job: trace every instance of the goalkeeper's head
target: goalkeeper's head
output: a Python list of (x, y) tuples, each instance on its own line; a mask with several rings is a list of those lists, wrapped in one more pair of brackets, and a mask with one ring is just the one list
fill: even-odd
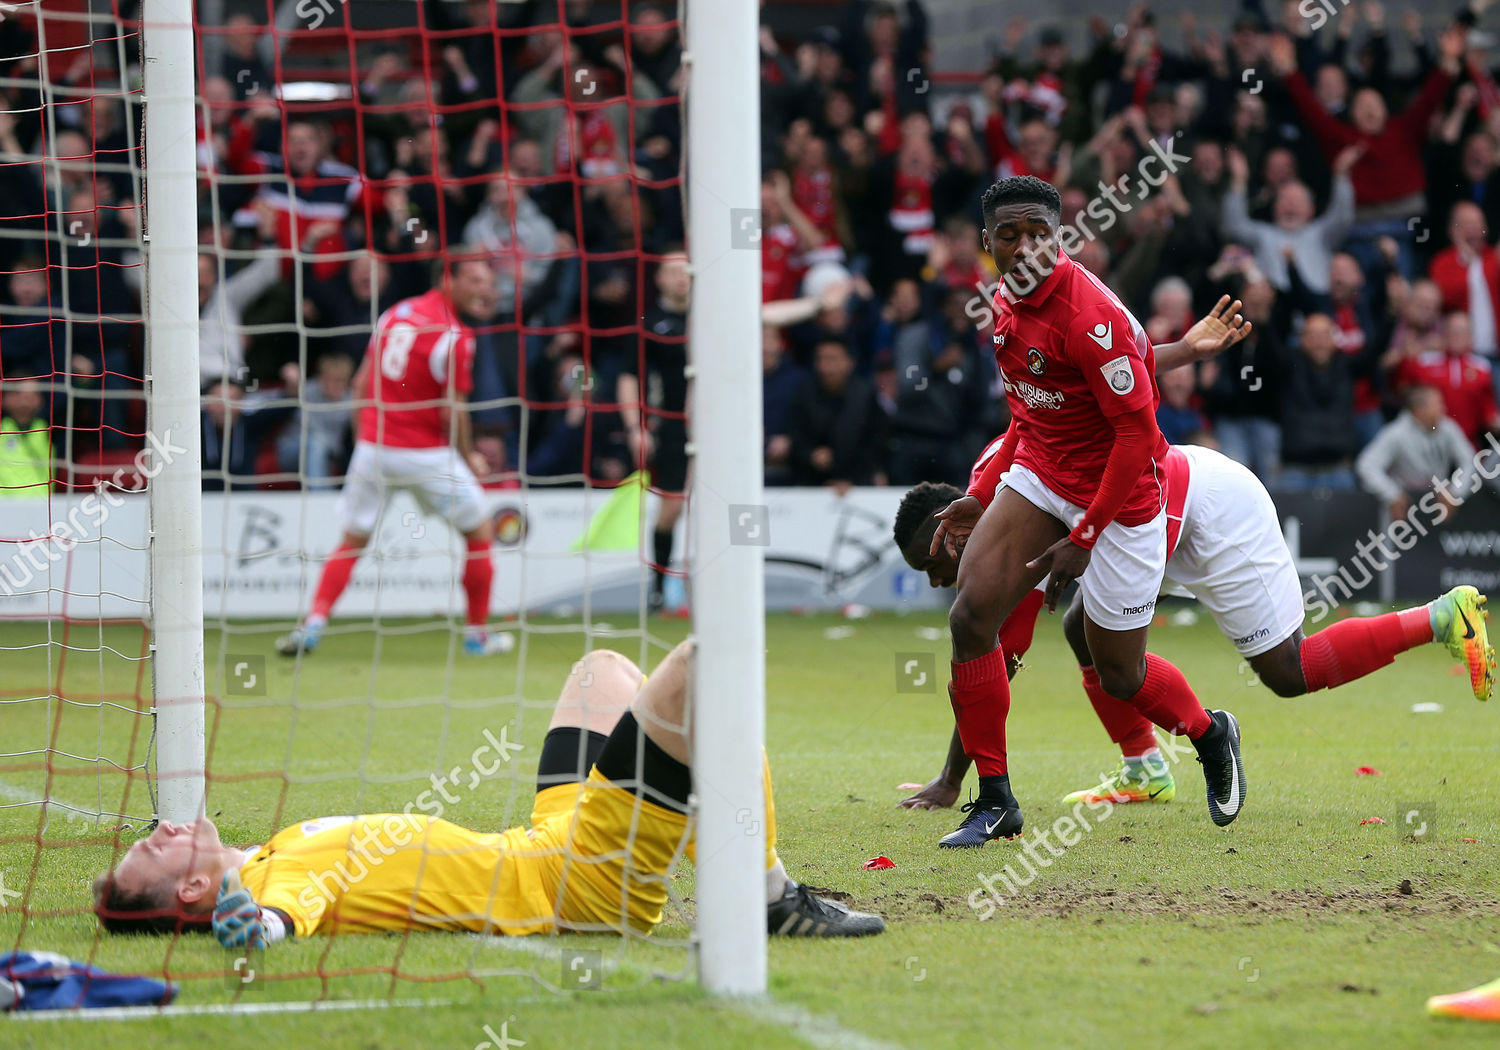
[(207, 929), (223, 874), (229, 867), (238, 867), (245, 857), (242, 851), (222, 845), (217, 827), (206, 817), (187, 824), (159, 823), (149, 836), (131, 845), (114, 869), (103, 873), (94, 880), (95, 911), (105, 929), (114, 932), (147, 932), (168, 933), (200, 926)]

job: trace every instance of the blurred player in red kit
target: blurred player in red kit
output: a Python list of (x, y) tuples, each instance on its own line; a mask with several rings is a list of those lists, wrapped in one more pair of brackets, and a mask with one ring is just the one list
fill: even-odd
[(354, 381), (354, 398), (360, 403), (357, 440), (337, 509), (345, 531), (339, 545), (323, 567), (308, 617), (300, 626), (275, 642), (283, 656), (312, 651), (319, 643), (328, 618), (392, 495), (405, 489), (426, 513), (443, 518), (464, 540), (467, 548), (462, 579), (468, 607), (463, 649), (474, 656), (511, 650), (513, 635), (487, 632), (493, 566), (491, 556), (492, 531), (475, 471), (484, 471), (484, 459), (473, 450), (471, 417), (464, 402), (471, 388), (475, 335), (463, 318), (486, 317), (495, 282), (489, 261), (458, 247), (447, 254), (438, 288), (395, 304), (379, 317), (368, 350)]

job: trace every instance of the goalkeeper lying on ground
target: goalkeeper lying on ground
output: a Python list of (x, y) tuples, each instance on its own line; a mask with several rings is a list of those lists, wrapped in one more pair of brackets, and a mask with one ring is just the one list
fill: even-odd
[[(205, 818), (186, 825), (160, 824), (149, 837), (132, 845), (116, 867), (94, 880), (95, 910), (106, 930), (158, 932), (210, 927), (226, 948), (268, 943), (287, 936), (429, 929), (518, 935), (553, 932), (648, 931), (661, 921), (670, 873), (680, 853), (692, 857), (687, 695), (691, 648), (686, 642), (672, 651), (648, 680), (630, 659), (608, 649), (591, 652), (574, 667), (559, 697), (539, 761), (538, 786), (530, 827), (485, 834), (422, 815), (384, 814), (316, 819), (290, 826), (262, 846), (241, 849), (222, 845), (215, 825)], [(767, 914), (770, 933), (794, 936), (848, 936), (882, 932), (884, 920), (818, 897), (788, 878), (775, 850), (774, 812), (767, 768)]]

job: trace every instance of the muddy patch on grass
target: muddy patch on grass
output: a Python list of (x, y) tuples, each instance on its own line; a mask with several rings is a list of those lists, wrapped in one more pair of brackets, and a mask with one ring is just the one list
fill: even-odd
[[(1056, 888), (1007, 896), (995, 908), (994, 917), (1030, 918), (1047, 917), (1103, 921), (1109, 917), (1144, 917), (1177, 916), (1187, 920), (1221, 917), (1246, 919), (1329, 918), (1364, 915), (1417, 919), (1428, 916), (1492, 918), (1500, 909), (1500, 900), (1476, 897), (1410, 878), (1383, 888), (1335, 890), (1284, 888), (1206, 887), (1196, 890), (1134, 890), (1078, 887)], [(964, 897), (943, 897), (927, 892), (890, 892), (871, 897), (869, 906), (889, 919), (953, 919), (976, 913)]]

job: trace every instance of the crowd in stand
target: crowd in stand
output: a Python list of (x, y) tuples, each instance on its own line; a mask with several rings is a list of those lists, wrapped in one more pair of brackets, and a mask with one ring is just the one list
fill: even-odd
[[(921, 0), (850, 0), (809, 39), (778, 33), (774, 4), (761, 31), (761, 225), (766, 476), (769, 484), (845, 486), (964, 480), (975, 454), (1008, 423), (988, 328), (995, 273), (979, 242), (979, 196), (997, 176), (1034, 173), (1062, 189), (1067, 250), (1110, 284), (1158, 342), (1176, 339), (1222, 292), (1242, 297), (1255, 334), (1220, 358), (1161, 376), (1160, 424), (1170, 441), (1212, 443), (1281, 487), (1366, 488), (1396, 510), (1424, 469), (1472, 454), (1498, 426), (1500, 302), (1500, 99), (1480, 0), (1438, 21), (1366, 0), (1311, 19), (1296, 4), (1224, 6), (1221, 26), (1184, 16), (1169, 48), (1146, 6), (1070, 25), (997, 24), (992, 65), (976, 86), (939, 85)], [(279, 472), (310, 486), (335, 484), (350, 451), (351, 382), (377, 315), (397, 300), (431, 288), (434, 260), (458, 244), (490, 256), (498, 275), (490, 308), (476, 318), (475, 432), (495, 484), (540, 478), (616, 480), (651, 458), (684, 417), (682, 242), (681, 40), (671, 8), (548, 0), (494, 5), (423, 0), (421, 42), (385, 40), (357, 48), (358, 80), (347, 103), (315, 106), (275, 100), (271, 31), (242, 15), (213, 31), (217, 64), (202, 67), (200, 324), (205, 484), (242, 487)], [(16, 87), (1, 88), (0, 221), (8, 232), (33, 227), (51, 241), (0, 238), (1, 486), (39, 453), (29, 434), (47, 419), (108, 449), (140, 443), (141, 327), (128, 115), (113, 97), (45, 109)], [(0, 24), (0, 54), (28, 55), (14, 21)], [(0, 62), (9, 84), (36, 73), (24, 57)], [(85, 61), (66, 72), (70, 84), (111, 76)]]

